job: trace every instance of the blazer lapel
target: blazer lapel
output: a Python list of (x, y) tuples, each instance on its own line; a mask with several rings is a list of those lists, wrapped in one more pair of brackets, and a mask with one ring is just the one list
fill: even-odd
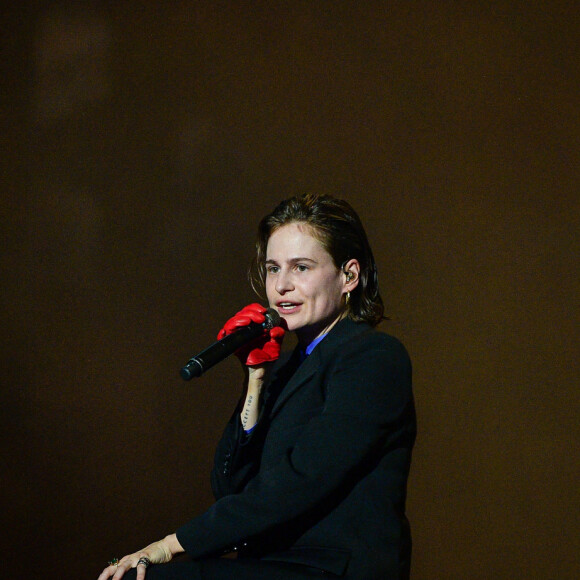
[(284, 358), (276, 362), (264, 393), (264, 399), (258, 420), (258, 424), (263, 423), (262, 418), (271, 414), (274, 405), (285, 387), (295, 374), (300, 365), (300, 358), (298, 348), (293, 351), (285, 354)]
[[(271, 414), (273, 416), (284, 402), (305, 382), (312, 376), (315, 374), (317, 367), (314, 362), (312, 354), (304, 360), (289, 379), (277, 398), (273, 407)], [(298, 348), (295, 352), (295, 356), (299, 357)]]
[[(348, 341), (354, 336), (369, 328), (367, 324), (356, 323), (349, 319), (345, 318), (335, 325), (335, 326), (323, 340), (319, 343), (308, 357), (300, 365), (289, 379), (275, 402), (271, 412), (272, 417), (288, 399), (317, 372), (321, 365), (331, 357), (335, 350), (340, 348), (344, 343)], [(291, 360), (299, 357), (298, 346), (292, 354)]]

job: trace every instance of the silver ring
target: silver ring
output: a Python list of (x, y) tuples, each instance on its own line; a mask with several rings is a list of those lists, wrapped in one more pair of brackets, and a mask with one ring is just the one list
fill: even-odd
[(137, 566), (142, 565), (147, 569), (150, 566), (151, 562), (149, 558), (145, 557), (142, 557), (138, 560), (137, 565)]

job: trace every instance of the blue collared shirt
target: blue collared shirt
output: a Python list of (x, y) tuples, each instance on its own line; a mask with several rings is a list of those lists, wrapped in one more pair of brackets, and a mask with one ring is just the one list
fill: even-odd
[(305, 360), (311, 353), (318, 344), (326, 337), (328, 333), (326, 333), (322, 335), (313, 340), (304, 350), (300, 349), (300, 354), (301, 362)]

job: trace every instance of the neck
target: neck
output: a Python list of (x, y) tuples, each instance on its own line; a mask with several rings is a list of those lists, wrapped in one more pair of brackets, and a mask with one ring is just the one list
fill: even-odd
[(316, 327), (309, 327), (297, 330), (296, 334), (300, 348), (304, 350), (315, 340), (323, 335), (327, 334), (339, 321), (346, 317), (347, 313), (342, 311), (336, 318), (329, 323), (323, 323)]

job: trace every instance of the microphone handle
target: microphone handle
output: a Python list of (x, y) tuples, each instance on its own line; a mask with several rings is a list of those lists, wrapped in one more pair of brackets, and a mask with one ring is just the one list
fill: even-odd
[(194, 357), (181, 369), (180, 374), (185, 381), (200, 376), (211, 367), (223, 360), (238, 349), (253, 339), (264, 333), (264, 326), (253, 323), (247, 326), (241, 327), (233, 333), (216, 342)]

